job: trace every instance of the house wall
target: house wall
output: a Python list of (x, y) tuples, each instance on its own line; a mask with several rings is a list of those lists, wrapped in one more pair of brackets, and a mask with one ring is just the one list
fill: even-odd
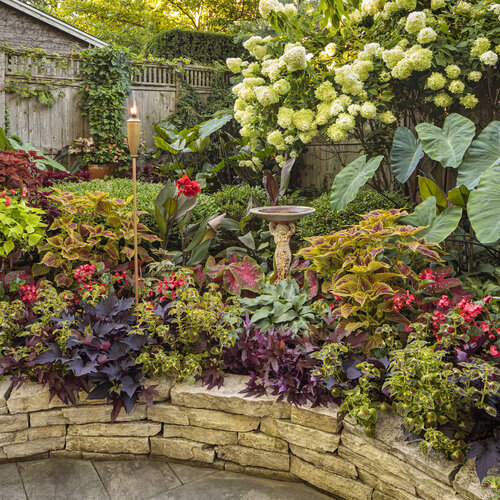
[(43, 49), (49, 52), (68, 53), (74, 50), (78, 51), (84, 48), (88, 47), (88, 43), (82, 41), (60, 30), (4, 4), (0, 3), (0, 42), (5, 43), (16, 48), (36, 48)]

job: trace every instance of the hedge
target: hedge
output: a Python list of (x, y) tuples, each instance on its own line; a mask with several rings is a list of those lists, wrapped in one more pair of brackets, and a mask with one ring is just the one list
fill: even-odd
[(180, 29), (166, 30), (154, 36), (149, 42), (145, 50), (147, 55), (160, 58), (171, 59), (182, 57), (198, 63), (211, 64), (217, 62), (224, 64), (227, 57), (240, 57), (244, 54), (244, 50), (241, 44), (236, 44), (232, 35), (221, 33), (205, 32)]

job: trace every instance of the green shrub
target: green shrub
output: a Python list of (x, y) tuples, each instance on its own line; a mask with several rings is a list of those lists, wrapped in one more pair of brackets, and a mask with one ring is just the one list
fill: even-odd
[[(133, 193), (132, 180), (124, 178), (116, 178), (108, 180), (95, 179), (89, 182), (66, 183), (62, 183), (58, 185), (61, 190), (71, 192), (81, 196), (87, 192), (93, 192), (97, 191), (110, 193), (110, 198), (117, 198), (125, 200)], [(159, 234), (159, 230), (154, 215), (154, 205), (156, 197), (163, 186), (162, 184), (148, 183), (137, 182), (137, 207), (138, 211), (144, 211), (148, 214), (142, 214), (139, 218), (140, 222), (144, 224), (155, 234)]]
[(362, 218), (358, 214), (367, 214), (374, 210), (388, 210), (394, 208), (408, 207), (410, 203), (406, 197), (394, 192), (386, 193), (394, 202), (392, 202), (381, 194), (371, 189), (366, 188), (359, 191), (356, 199), (349, 203), (343, 211), (339, 212), (332, 211), (330, 207), (330, 196), (326, 192), (308, 204), (317, 210), (314, 213), (305, 217), (297, 223), (296, 238), (304, 239), (313, 236), (324, 235), (344, 229), (348, 225), (358, 224)]
[(241, 44), (235, 43), (232, 35), (221, 33), (206, 32), (182, 29), (172, 29), (163, 31), (152, 38), (149, 42), (145, 50), (146, 54), (156, 57), (168, 59), (173, 59), (183, 57), (195, 62), (210, 64), (216, 61), (225, 65), (226, 58), (233, 57), (240, 57), (245, 52)]

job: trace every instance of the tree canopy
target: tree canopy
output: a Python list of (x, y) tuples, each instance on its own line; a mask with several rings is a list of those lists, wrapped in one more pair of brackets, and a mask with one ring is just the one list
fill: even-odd
[(134, 51), (139, 52), (150, 37), (163, 30), (178, 27), (203, 31), (234, 32), (241, 23), (255, 18), (258, 14), (258, 0), (133, 0), (88, 0), (84, 2), (77, 0), (26, 0), (26, 2), (87, 32), (108, 42), (127, 47)]

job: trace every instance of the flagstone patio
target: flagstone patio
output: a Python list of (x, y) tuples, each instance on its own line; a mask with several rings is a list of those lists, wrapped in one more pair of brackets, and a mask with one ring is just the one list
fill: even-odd
[(330, 497), (300, 483), (290, 483), (181, 464), (152, 461), (97, 461), (73, 459), (45, 459), (36, 461), (0, 464), (0, 500), (169, 500), (233, 500), (326, 500)]

